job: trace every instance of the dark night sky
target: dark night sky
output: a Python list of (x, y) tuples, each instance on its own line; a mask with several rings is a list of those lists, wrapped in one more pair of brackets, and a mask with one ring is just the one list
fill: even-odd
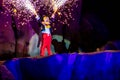
[(114, 16), (113, 13), (115, 13), (114, 1), (108, 0), (110, 1), (100, 0), (83, 0), (83, 6), (82, 10), (83, 14), (86, 12), (92, 12), (98, 16), (100, 20), (103, 20), (101, 21), (105, 24), (109, 31), (110, 35), (110, 39), (113, 40), (120, 39), (120, 37), (118, 36), (120, 33), (119, 29), (118, 28), (120, 27), (116, 26), (117, 22), (116, 20), (118, 19), (114, 19), (115, 14)]

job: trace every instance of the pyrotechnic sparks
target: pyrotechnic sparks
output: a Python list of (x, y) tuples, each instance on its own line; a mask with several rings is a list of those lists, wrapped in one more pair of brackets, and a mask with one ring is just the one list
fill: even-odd
[(62, 6), (64, 5), (67, 0), (52, 0), (53, 9), (54, 13)]
[[(53, 13), (57, 13), (57, 14), (59, 17), (58, 21), (60, 21), (60, 23), (64, 24), (68, 24), (68, 20), (74, 20), (74, 18), (72, 16), (71, 12), (73, 11), (72, 6), (77, 6), (77, 1), (79, 0), (2, 0), (5, 2), (3, 2), (5, 7), (6, 7), (9, 12), (11, 12), (15, 13), (18, 19), (21, 19), (21, 17), (23, 21), (20, 23), (22, 24), (30, 21), (32, 16), (34, 15), (38, 15), (36, 14), (39, 13), (43, 15), (45, 14), (40, 13), (43, 11), (47, 13), (47, 14), (51, 14), (49, 16), (53, 14)], [(41, 12), (39, 11), (42, 10)], [(63, 18), (64, 16), (64, 20)]]
[(37, 14), (36, 10), (35, 9), (36, 6), (29, 0), (4, 0), (4, 4), (7, 8), (10, 13), (12, 9), (10, 8), (16, 8), (16, 10), (20, 13), (18, 13), (21, 17), (22, 13), (26, 14), (30, 16)]

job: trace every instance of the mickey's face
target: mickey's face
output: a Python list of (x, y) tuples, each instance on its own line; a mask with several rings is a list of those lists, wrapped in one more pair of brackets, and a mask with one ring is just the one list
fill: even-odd
[(44, 18), (43, 16), (43, 21), (45, 22), (49, 22), (49, 20), (50, 22), (49, 17), (45, 16)]

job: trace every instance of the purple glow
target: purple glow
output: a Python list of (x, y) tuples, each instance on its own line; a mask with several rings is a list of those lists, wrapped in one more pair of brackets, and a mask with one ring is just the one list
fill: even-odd
[(64, 58), (60, 55), (56, 55), (56, 58), (59, 63), (61, 63), (63, 59)]
[(73, 65), (74, 61), (75, 62), (77, 54), (70, 54), (68, 58), (68, 65)]
[(110, 61), (112, 57), (112, 52), (108, 52), (107, 54), (106, 52), (106, 63), (110, 63)]

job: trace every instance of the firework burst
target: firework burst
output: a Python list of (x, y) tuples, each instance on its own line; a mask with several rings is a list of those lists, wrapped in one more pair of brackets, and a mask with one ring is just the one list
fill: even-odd
[[(74, 20), (74, 18), (72, 16), (71, 12), (73, 11), (72, 6), (76, 6), (77, 8), (77, 1), (79, 0), (3, 0), (3, 3), (5, 7), (6, 7), (8, 11), (13, 13), (13, 15), (17, 16), (18, 19), (22, 18), (24, 22), (19, 23), (21, 24), (25, 24), (25, 23), (30, 21), (32, 16), (34, 15), (38, 15), (38, 13), (41, 13), (40, 10), (41, 9), (47, 13), (51, 15), (54, 13), (58, 15), (59, 17), (58, 21), (60, 21), (60, 23), (64, 24), (68, 24), (68, 20), (70, 19)], [(62, 18), (63, 20), (59, 20)], [(64, 19), (63, 18), (64, 16)]]

